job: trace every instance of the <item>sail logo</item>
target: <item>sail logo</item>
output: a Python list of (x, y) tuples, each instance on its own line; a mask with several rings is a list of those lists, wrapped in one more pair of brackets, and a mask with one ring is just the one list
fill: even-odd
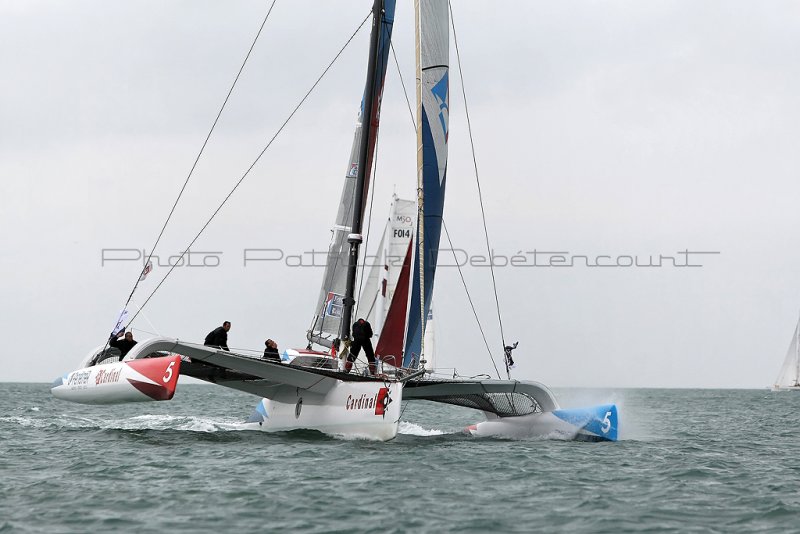
[(329, 292), (326, 299), (325, 305), (324, 316), (341, 317), (343, 310), (343, 296), (332, 292)]
[(449, 114), (448, 96), (449, 92), (449, 75), (447, 71), (441, 79), (441, 80), (435, 84), (431, 90), (431, 92), (439, 105), (439, 117), (442, 129), (446, 143), (448, 139), (448, 128), (447, 126)]
[(351, 165), (350, 169), (348, 173), (348, 177), (357, 177), (358, 173), (358, 163), (351, 163)]

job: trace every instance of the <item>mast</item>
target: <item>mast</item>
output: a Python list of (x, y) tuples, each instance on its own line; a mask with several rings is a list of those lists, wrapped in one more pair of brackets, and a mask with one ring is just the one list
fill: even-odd
[(364, 99), (364, 115), (362, 119), (362, 133), (353, 209), (353, 221), (351, 227), (351, 232), (348, 236), (349, 250), (347, 269), (347, 277), (342, 316), (340, 339), (349, 340), (353, 308), (355, 304), (354, 294), (357, 272), (360, 245), (363, 239), (361, 234), (365, 184), (369, 158), (368, 156), (369, 148), (370, 131), (373, 126), (373, 114), (377, 112), (377, 108), (374, 104), (377, 84), (378, 59), (378, 46), (381, 29), (383, 6), (383, 0), (375, 0), (373, 6), (373, 24), (371, 34), (369, 58)]
[(797, 321), (797, 326), (794, 330), (794, 386), (800, 386), (800, 344), (797, 342), (800, 341), (800, 317)]
[[(423, 173), (424, 157), (422, 131), (423, 110), (422, 93), (422, 51), (420, 21), (420, 0), (415, 0), (415, 35), (416, 83), (416, 91), (417, 107), (416, 111), (417, 137), (417, 204), (418, 208), (417, 219), (417, 254), (419, 269), (419, 292), (421, 296), (420, 303), (420, 323), (422, 331), (420, 338), (420, 351), (418, 363), (424, 359), (424, 329), (426, 317), (425, 310), (425, 298), (424, 261), (425, 257), (424, 222), (424, 177)], [(416, 313), (417, 310), (410, 310), (409, 313)]]

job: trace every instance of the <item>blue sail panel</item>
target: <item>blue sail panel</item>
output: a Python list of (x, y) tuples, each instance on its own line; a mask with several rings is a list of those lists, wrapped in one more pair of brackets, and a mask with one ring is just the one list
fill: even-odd
[[(446, 168), (440, 183), (437, 162), (427, 118), (423, 116), (423, 136), (428, 142), (423, 141), (423, 152), (431, 152), (423, 166), (424, 208), (424, 280), (425, 284), (424, 317), (428, 317), (433, 292), (440, 240), (445, 192)], [(420, 299), (420, 264), (418, 254), (415, 258), (411, 305), (410, 306), (405, 350), (403, 363), (404, 367), (417, 366), (422, 349), (422, 338), (424, 329)]]
[[(423, 194), (422, 210), (423, 216), (421, 221), (423, 250), (417, 252), (415, 259), (411, 304), (410, 303), (404, 357), (404, 367), (417, 366), (423, 351), (422, 342), (425, 326), (424, 320), (428, 315), (433, 292), (441, 231), (445, 193), (449, 115), (449, 17), (447, 0), (419, 0), (419, 41), (420, 47), (419, 68), (420, 121), (418, 139), (422, 154), (421, 171), (421, 183)], [(416, 243), (420, 243), (420, 231), (418, 226)], [(421, 280), (424, 286), (424, 294), (421, 299)], [(420, 254), (422, 254), (422, 281), (421, 276)]]

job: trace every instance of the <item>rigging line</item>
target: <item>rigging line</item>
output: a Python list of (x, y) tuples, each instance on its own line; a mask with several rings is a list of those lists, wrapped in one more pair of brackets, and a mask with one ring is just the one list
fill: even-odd
[(259, 154), (230, 191), (186, 248), (181, 254), (179, 258), (171, 267), (148, 297), (134, 316), (128, 323), (129, 326), (135, 319), (168, 277), (172, 273), (176, 266), (182, 263), (182, 259), (196, 241), (249, 174), (261, 158), (273, 143), (321, 81), (364, 25), (371, 15), (371, 11), (364, 19), (337, 53), (300, 101), (291, 112)]
[[(175, 201), (161, 229), (155, 242), (151, 248), (145, 263), (145, 268), (150, 261), (153, 254), (184, 192), (193, 173), (224, 110), (235, 87), (271, 13), (277, 0), (273, 0), (245, 57), (225, 98), (197, 155)], [(141, 273), (134, 286), (123, 309), (126, 309), (131, 300), (133, 295), (141, 281)]]
[[(146, 314), (142, 313), (142, 316), (144, 319), (150, 326), (153, 330), (156, 330), (156, 334), (154, 335), (161, 336), (161, 334), (157, 332), (157, 329), (158, 330), (150, 320)], [(136, 304), (133, 300), (132, 303), (135, 307), (137, 305)]]
[(468, 299), (480, 331), (482, 337), (485, 344), (492, 363), (499, 379), (501, 378), (498, 368), (495, 362), (485, 334), (469, 291), (459, 262), (458, 261), (452, 241), (450, 237), (449, 232), (443, 218), (442, 219), (442, 227), (444, 228), (447, 239), (454, 257), (457, 268)]
[(393, 43), (390, 43), (392, 54), (396, 64), (399, 77), (403, 90), (404, 95), (407, 102), (408, 109), (410, 114), (413, 127), (416, 133), (417, 128), (414, 116), (408, 95), (407, 91), (397, 57), (394, 48)]
[[(451, 3), (448, 1), (450, 9), (450, 17), (456, 51), (459, 75), (461, 83), (462, 94), (464, 101), (464, 105), (472, 156), (481, 211), (487, 250), (491, 260), (491, 251), (481, 187), (480, 183), (470, 118), (468, 107), (459, 49)], [(495, 274), (492, 260), (490, 262), (490, 270), (492, 279), (498, 319), (502, 343), (504, 348), (506, 346), (504, 334)]]

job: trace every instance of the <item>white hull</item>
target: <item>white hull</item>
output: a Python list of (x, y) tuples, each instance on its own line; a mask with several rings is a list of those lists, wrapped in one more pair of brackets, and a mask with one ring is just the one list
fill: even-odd
[(278, 387), (270, 398), (262, 398), (249, 422), (258, 423), (262, 431), (275, 432), (302, 429), (312, 429), (331, 435), (386, 441), (394, 438), (398, 430), (402, 392), (402, 384), (397, 382), (340, 382), (324, 394), (317, 394), (291, 387)]

